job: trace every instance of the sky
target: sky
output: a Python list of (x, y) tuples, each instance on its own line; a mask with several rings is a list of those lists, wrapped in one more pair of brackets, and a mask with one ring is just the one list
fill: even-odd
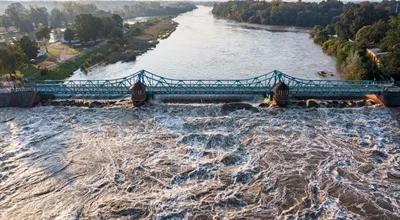
[[(81, 2), (100, 1), (149, 1), (147, 0), (83, 0), (85, 1), (79, 0), (0, 0), (0, 2), (36, 2), (34, 1), (40, 2), (44, 2), (49, 1), (47, 2), (62, 1), (74, 1)], [(209, 0), (151, 0), (154, 1), (196, 1), (211, 1)], [(350, 0), (341, 0), (344, 2), (355, 2), (366, 1), (364, 0), (356, 0), (358, 1)], [(321, 0), (302, 0), (305, 2), (319, 2), (323, 0)], [(292, 1), (294, 2), (299, 0), (282, 0), (288, 2)], [(372, 2), (374, 2), (372, 1), (378, 2), (382, 0), (368, 0)], [(228, 1), (226, 0), (211, 0), (214, 1)]]

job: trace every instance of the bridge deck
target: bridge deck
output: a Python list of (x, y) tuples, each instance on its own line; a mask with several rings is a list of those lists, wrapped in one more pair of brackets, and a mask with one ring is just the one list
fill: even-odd
[(243, 94), (250, 94), (265, 95), (271, 92), (272, 87), (280, 80), (290, 87), (289, 92), (291, 96), (300, 96), (305, 97), (309, 96), (330, 97), (349, 97), (362, 96), (368, 94), (379, 94), (390, 88), (396, 87), (393, 81), (368, 81), (324, 80), (308, 80), (295, 78), (278, 71), (274, 71), (257, 77), (247, 79), (235, 80), (179, 80), (163, 77), (143, 70), (124, 78), (111, 80), (78, 80), (56, 81), (46, 81), (33, 85), (34, 90), (40, 93), (54, 95), (60, 98), (80, 97), (91, 98), (117, 98), (130, 95), (130, 89), (138, 80), (147, 86), (146, 92), (150, 95), (164, 94), (173, 95), (195, 94), (214, 95)]

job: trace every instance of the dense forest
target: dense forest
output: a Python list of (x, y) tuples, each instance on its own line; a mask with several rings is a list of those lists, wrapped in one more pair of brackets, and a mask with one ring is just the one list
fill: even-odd
[[(392, 2), (371, 3), (365, 2), (358, 4), (346, 4), (340, 16), (333, 22), (325, 26), (315, 26), (313, 33), (314, 41), (322, 46), (325, 52), (336, 57), (338, 67), (345, 75), (348, 79), (379, 79), (379, 78), (400, 80), (400, 17), (396, 11), (397, 6), (396, 2)], [(382, 55), (378, 61), (373, 62), (367, 53), (368, 49), (374, 49), (380, 51)]]
[(212, 13), (216, 16), (231, 19), (236, 21), (270, 25), (286, 25), (291, 26), (312, 27), (315, 25), (325, 25), (329, 24), (342, 12), (344, 4), (341, 1), (329, 0), (318, 3), (292, 2), (273, 1), (269, 2), (263, 1), (232, 1), (215, 4)]
[[(232, 1), (215, 4), (212, 12), (215, 16), (230, 19), (241, 22), (245, 22), (270, 25), (278, 25), (308, 27), (314, 27), (312, 36), (315, 42), (321, 45), (325, 52), (336, 57), (338, 67), (347, 79), (365, 79), (394, 78), (400, 81), (400, 31), (399, 4), (395, 1), (385, 1), (378, 3), (363, 2), (359, 3), (345, 3), (335, 0), (329, 0), (318, 3), (304, 2), (286, 2), (274, 0), (270, 2), (246, 1)], [(373, 62), (369, 58), (367, 54), (367, 48), (379, 48), (385, 52), (379, 63)]]

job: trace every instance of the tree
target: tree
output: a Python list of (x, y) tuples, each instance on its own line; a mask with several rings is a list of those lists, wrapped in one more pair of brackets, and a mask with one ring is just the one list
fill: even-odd
[(359, 4), (350, 3), (346, 4), (345, 11), (341, 14), (339, 19), (336, 24), (336, 31), (339, 37), (346, 39), (353, 39), (358, 31), (363, 27), (367, 25), (371, 25), (376, 22), (380, 20), (387, 21), (391, 15), (387, 9), (383, 8), (377, 6), (380, 6), (374, 3), (364, 2)]
[(101, 19), (97, 18), (90, 14), (81, 14), (77, 16), (76, 16), (74, 25), (78, 39), (83, 42), (87, 42), (92, 40), (94, 41), (98, 38), (100, 33), (102, 29), (101, 24)]
[(273, 1), (232, 1), (215, 4), (212, 13), (217, 16), (223, 17), (243, 22), (257, 23), (273, 25), (286, 25), (295, 26), (310, 27), (317, 25), (325, 26), (335, 20), (338, 15), (343, 11), (343, 3), (335, 0), (322, 1), (319, 3), (304, 2), (300, 1), (296, 2), (286, 2), (279, 0), (275, 0)]
[(21, 3), (11, 3), (5, 11), (5, 14), (11, 21), (21, 32), (30, 33), (35, 30), (26, 9)]
[(11, 79), (12, 77), (12, 75), (16, 73), (15, 72), (17, 67), (17, 59), (15, 50), (10, 46), (3, 46), (5, 47), (0, 47), (0, 75), (4, 75), (9, 74), (10, 76)]
[(48, 26), (48, 16), (49, 16), (46, 8), (44, 7), (31, 7), (29, 16), (31, 20), (35, 25), (36, 28), (38, 28), (41, 26), (39, 25)]
[(313, 30), (312, 35), (315, 43), (322, 44), (328, 40), (329, 38), (329, 34), (327, 30), (321, 26), (318, 25), (313, 28)]
[(99, 18), (101, 19), (101, 23), (99, 27), (100, 28), (101, 26), (101, 31), (99, 34), (99, 36), (107, 38), (108, 37), (114, 38), (115, 39), (122, 38), (123, 34), (123, 19), (118, 15), (113, 14), (115, 15)]
[(27, 59), (34, 59), (38, 56), (37, 55), (39, 49), (36, 42), (32, 41), (28, 36), (24, 36), (19, 40), (14, 42), (16, 46), (20, 48), (24, 54), (29, 58)]
[(21, 32), (28, 33), (32, 33), (35, 29), (32, 23), (29, 19), (24, 18), (24, 19), (20, 21), (19, 25), (19, 29)]
[(26, 14), (26, 8), (20, 3), (11, 3), (7, 8), (5, 11), (5, 14), (10, 18), (14, 25), (19, 26), (19, 23)]
[(392, 17), (389, 23), (389, 29), (385, 37), (383, 38), (381, 46), (382, 49), (388, 52), (387, 56), (382, 57), (381, 64), (382, 62), (382, 68), (384, 73), (393, 77), (397, 80), (400, 80), (400, 16)]
[(389, 53), (381, 59), (382, 67), (382, 69), (386, 76), (387, 75), (392, 76), (394, 79), (399, 80), (400, 80), (400, 45), (398, 45), (392, 49)]
[(1, 15), (0, 18), (0, 26), (5, 28), (6, 30), (7, 31), (9, 27), (11, 27), (13, 24), (11, 20), (8, 16), (5, 15)]
[(392, 17), (389, 23), (389, 29), (387, 32), (386, 36), (383, 38), (381, 46), (382, 49), (387, 51), (391, 51), (399, 45), (400, 45), (400, 16), (396, 17)]
[(369, 71), (364, 68), (363, 67), (361, 59), (358, 53), (356, 52), (354, 52), (347, 57), (346, 64), (343, 70), (346, 75), (348, 79), (353, 80), (366, 79), (367, 76)]
[(48, 27), (47, 26), (40, 28), (36, 33), (36, 35), (35, 33), (37, 39), (40, 40), (49, 40), (50, 38), (51, 29)]
[(70, 45), (71, 43), (71, 42), (75, 37), (75, 33), (72, 29), (68, 28), (67, 28), (64, 33), (64, 40), (69, 42)]
[(97, 9), (97, 7), (95, 5), (91, 4), (83, 4), (75, 2), (64, 2), (63, 5), (65, 13), (65, 17), (68, 22), (73, 22), (75, 17), (80, 14), (93, 14)]
[(54, 8), (53, 10), (52, 8), (49, 19), (51, 27), (55, 28), (59, 28), (63, 27), (66, 21), (65, 14), (60, 10), (56, 8)]
[(47, 46), (50, 39), (50, 37), (51, 29), (49, 27), (45, 26), (46, 27), (43, 27), (37, 31), (35, 35), (36, 35), (36, 39), (44, 42), (45, 48), (46, 48), (46, 52), (48, 52), (47, 50)]
[(368, 25), (363, 27), (357, 32), (356, 36), (356, 40), (358, 43), (367, 45), (369, 47), (374, 47), (378, 46), (381, 41), (385, 36), (388, 29), (387, 23), (382, 20), (379, 20), (379, 21), (375, 23), (372, 25)]

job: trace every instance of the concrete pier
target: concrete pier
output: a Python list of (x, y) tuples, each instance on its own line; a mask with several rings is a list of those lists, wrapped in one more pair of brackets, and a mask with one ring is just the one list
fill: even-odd
[(0, 107), (32, 107), (36, 105), (40, 100), (40, 98), (38, 94), (32, 90), (27, 88), (18, 88), (16, 89), (2, 89), (0, 93)]
[(385, 106), (390, 107), (399, 107), (400, 105), (400, 88), (398, 87), (394, 87), (396, 88), (391, 88), (384, 91), (383, 94), (382, 94), (378, 96)]

